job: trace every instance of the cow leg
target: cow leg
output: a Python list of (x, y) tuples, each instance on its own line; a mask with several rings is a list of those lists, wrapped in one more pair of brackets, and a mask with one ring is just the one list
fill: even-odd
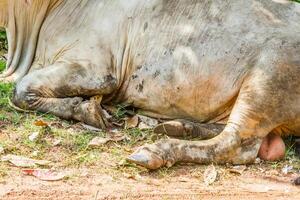
[(108, 73), (104, 73), (95, 67), (90, 65), (84, 66), (77, 64), (58, 63), (54, 65), (32, 72), (25, 76), (21, 81), (17, 83), (13, 98), (13, 103), (20, 108), (28, 110), (36, 110), (41, 112), (50, 113), (65, 119), (72, 119), (80, 121), (96, 127), (104, 128), (107, 124), (103, 116), (100, 104), (103, 95), (111, 93), (116, 88), (116, 80)]
[[(245, 126), (232, 122), (227, 124), (223, 131), (217, 136), (209, 140), (195, 141), (172, 139), (161, 140), (154, 144), (148, 144), (137, 149), (128, 159), (129, 161), (140, 165), (150, 169), (157, 169), (163, 166), (171, 166), (177, 162), (207, 163), (212, 163), (212, 162), (221, 164), (226, 163), (241, 164), (245, 164), (253, 162), (257, 155), (262, 140), (260, 138), (264, 137), (268, 134), (268, 130), (252, 127), (248, 127), (254, 124), (245, 122)], [(245, 132), (250, 130), (254, 130), (251, 133), (247, 132), (247, 134), (253, 134), (249, 137), (245, 137)], [(259, 132), (259, 137), (255, 136), (257, 130)], [(246, 122), (251, 120), (249, 119), (243, 119)], [(239, 117), (243, 117), (246, 115), (242, 115)]]
[[(285, 66), (286, 73), (281, 72), (283, 67), (279, 66), (277, 71), (275, 67), (268, 71), (263, 71), (263, 69), (269, 70), (269, 68), (257, 67), (242, 85), (240, 92), (233, 109), (230, 115), (229, 120), (223, 131), (217, 136), (209, 140), (197, 141), (190, 141), (174, 139), (161, 140), (154, 144), (143, 146), (136, 150), (127, 160), (151, 169), (156, 169), (165, 166), (171, 166), (177, 162), (210, 163), (232, 163), (245, 164), (253, 161), (257, 155), (262, 139), (268, 135), (272, 130), (281, 125), (286, 121), (293, 119), (295, 112), (288, 104), (282, 104), (286, 96), (291, 96), (290, 91), (298, 90), (297, 66)], [(295, 94), (294, 99), (290, 97), (291, 103), (297, 103), (299, 97)]]
[(170, 121), (162, 123), (155, 127), (154, 132), (154, 133), (159, 134), (165, 134), (171, 137), (189, 137), (201, 139), (210, 139), (220, 134), (224, 128), (226, 126), (222, 124), (205, 124), (193, 122), (185, 120), (173, 120), (175, 121)]
[[(132, 162), (145, 167), (149, 169), (157, 169), (163, 166), (172, 167), (176, 162), (193, 163), (197, 163), (206, 164), (214, 162), (220, 164), (230, 163), (239, 165), (244, 164), (253, 163), (257, 157), (258, 152), (262, 141), (260, 138), (253, 138), (246, 140), (242, 140), (238, 146), (235, 142), (237, 138), (233, 137), (228, 138), (225, 144), (225, 141), (221, 143), (220, 140), (225, 139), (220, 137), (216, 140), (212, 139), (208, 141), (186, 141), (175, 139), (162, 140), (152, 145), (148, 144), (140, 148), (128, 158), (128, 162)], [(226, 146), (231, 146), (233, 143), (237, 147), (230, 148), (226, 148)]]

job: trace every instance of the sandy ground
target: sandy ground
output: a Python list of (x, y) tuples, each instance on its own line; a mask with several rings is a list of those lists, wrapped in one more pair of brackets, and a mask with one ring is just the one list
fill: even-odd
[(81, 175), (76, 177), (61, 181), (53, 182), (49, 182), (41, 181), (34, 177), (22, 175), (16, 168), (16, 176), (11, 176), (0, 184), (0, 199), (7, 200), (38, 200), (42, 199), (65, 200), (90, 200), (113, 199), (209, 199), (220, 199), (224, 200), (228, 199), (232, 200), (237, 199), (285, 199), (300, 199), (300, 188), (291, 184), (291, 180), (297, 176), (297, 174), (281, 175), (261, 175), (264, 173), (254, 173), (250, 170), (245, 172), (241, 175), (233, 174), (229, 174), (228, 176), (219, 178), (216, 182), (209, 186), (205, 185), (201, 177), (196, 177), (190, 173), (193, 167), (179, 166), (172, 175), (162, 178), (158, 178), (150, 172), (145, 173), (138, 177), (114, 176), (103, 174), (94, 173), (92, 169), (78, 169), (75, 171), (80, 171)]

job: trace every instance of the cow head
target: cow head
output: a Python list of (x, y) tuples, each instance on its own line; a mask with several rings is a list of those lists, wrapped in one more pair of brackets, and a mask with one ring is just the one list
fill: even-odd
[(4, 78), (8, 80), (14, 81), (19, 79), (23, 77), (29, 70), (32, 64), (34, 58), (39, 35), (40, 30), (44, 21), (46, 17), (57, 4), (63, 0), (0, 0), (0, 26), (5, 27), (7, 32), (8, 44), (8, 57), (6, 69), (4, 73), (0, 75), (0, 78)]

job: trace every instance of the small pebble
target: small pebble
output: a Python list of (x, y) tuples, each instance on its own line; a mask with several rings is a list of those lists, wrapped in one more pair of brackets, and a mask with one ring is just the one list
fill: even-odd
[(32, 142), (36, 141), (38, 138), (40, 134), (38, 133), (40, 132), (34, 132), (29, 136), (29, 140)]

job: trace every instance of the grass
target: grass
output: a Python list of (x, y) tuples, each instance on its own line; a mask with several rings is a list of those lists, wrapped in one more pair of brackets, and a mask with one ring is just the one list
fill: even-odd
[(4, 30), (0, 28), (0, 53), (2, 50), (2, 52), (7, 50), (8, 48), (6, 37), (6, 35), (5, 30)]
[(5, 68), (5, 61), (1, 60), (0, 61), (0, 72), (2, 72)]
[[(130, 152), (135, 145), (141, 145), (141, 142), (147, 141), (151, 141), (151, 131), (142, 131), (138, 129), (130, 129), (122, 131), (127, 136), (128, 140), (117, 143), (110, 143), (96, 149), (88, 148), (88, 144), (95, 136), (106, 137), (108, 133), (104, 132), (96, 132), (87, 130), (80, 126), (76, 123), (62, 120), (50, 114), (34, 113), (19, 113), (9, 106), (9, 98), (11, 98), (14, 84), (0, 82), (0, 146), (4, 148), (3, 154), (11, 154), (20, 155), (36, 159), (43, 159), (53, 161), (51, 167), (58, 168), (67, 168), (95, 166), (99, 166), (98, 170), (104, 171), (111, 174), (125, 173), (135, 174), (144, 171), (134, 165), (127, 164), (123, 166), (117, 166)], [(113, 114), (119, 120), (125, 116), (128, 111), (126, 111), (126, 105), (119, 105)], [(0, 162), (0, 179), (9, 174), (12, 168), (6, 163)], [(38, 140), (32, 141), (28, 138), (33, 132), (39, 132)], [(45, 127), (41, 127), (37, 125), (36, 121), (42, 121), (49, 125)], [(4, 71), (5, 63), (0, 60), (0, 71)], [(59, 144), (54, 145), (55, 142)]]

